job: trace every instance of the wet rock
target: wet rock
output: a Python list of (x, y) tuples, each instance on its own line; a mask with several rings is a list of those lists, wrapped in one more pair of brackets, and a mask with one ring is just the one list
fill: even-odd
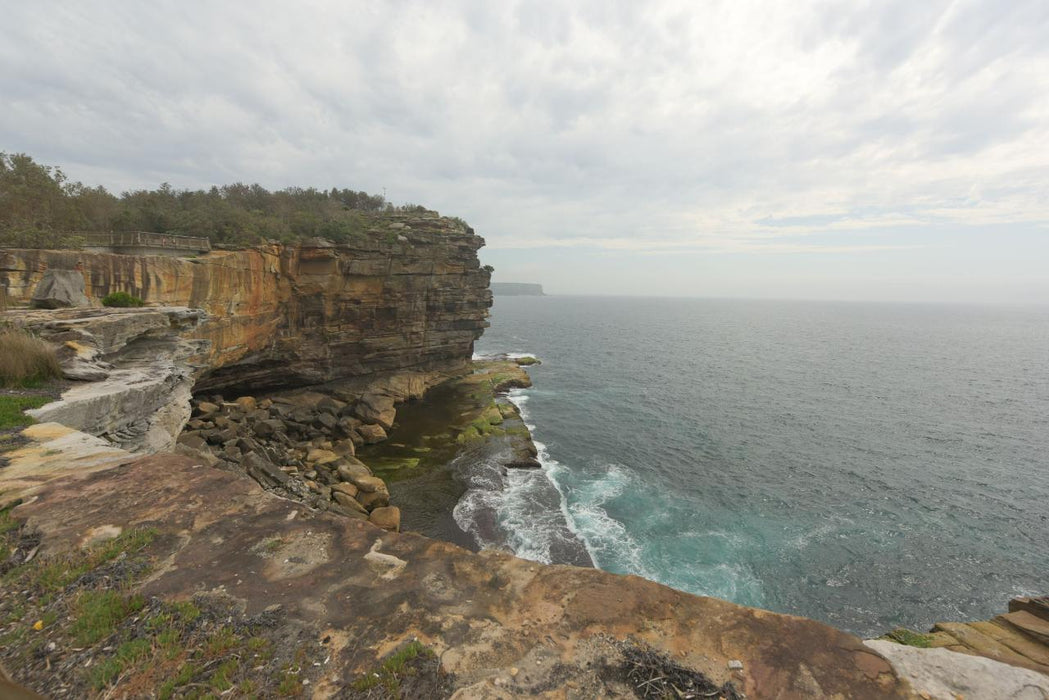
[(400, 510), (397, 506), (376, 507), (371, 513), (369, 517), (369, 521), (381, 528), (392, 531), (400, 531)]

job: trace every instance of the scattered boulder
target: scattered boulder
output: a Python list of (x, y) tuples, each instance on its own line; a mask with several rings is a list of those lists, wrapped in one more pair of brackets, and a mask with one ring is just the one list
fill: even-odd
[(338, 492), (343, 493), (355, 499), (359, 492), (358, 488), (354, 484), (347, 482), (340, 482), (331, 486), (331, 490), (333, 493)]
[(286, 429), (282, 421), (275, 419), (268, 419), (264, 420), (260, 420), (254, 423), (253, 428), (256, 436), (263, 438), (269, 438), (278, 433), (283, 433)]
[(245, 396), (237, 399), (235, 402), (240, 409), (245, 413), (254, 412), (257, 408), (257, 402), (255, 398), (250, 396)]
[(182, 433), (177, 439), (177, 444), (182, 445), (194, 450), (202, 451), (207, 449), (207, 441), (198, 434), (194, 433)]
[(356, 404), (354, 412), (365, 424), (376, 424), (382, 427), (384, 431), (392, 428), (396, 413), (394, 406), (394, 399), (391, 395), (367, 394)]
[(327, 509), (331, 512), (337, 513), (346, 517), (364, 520), (368, 519), (368, 515), (366, 511), (362, 512), (356, 509), (344, 506), (334, 501), (333, 501), (328, 504)]
[(350, 480), (362, 493), (369, 493), (386, 490), (386, 484), (381, 478), (373, 476), (355, 476)]
[(389, 493), (384, 489), (371, 492), (365, 492), (359, 493), (357, 500), (365, 509), (372, 510), (379, 507), (384, 507), (389, 505)]
[(328, 464), (339, 461), (340, 457), (332, 451), (318, 448), (314, 448), (309, 451), (306, 457), (306, 461), (314, 464), (321, 465)]
[(387, 432), (379, 425), (362, 425), (356, 429), (364, 444), (372, 444), (381, 442), (387, 439)]
[(337, 491), (333, 490), (331, 494), (332, 499), (341, 506), (363, 513), (367, 513), (366, 507), (355, 499), (355, 498), (341, 491)]
[(206, 417), (215, 415), (221, 412), (221, 406), (207, 401), (202, 401), (197, 404), (196, 409), (197, 415), (205, 419)]
[(290, 478), (270, 461), (257, 453), (250, 453), (242, 460), (242, 464), (250, 476), (264, 485), (269, 485), (271, 488), (277, 486), (283, 486), (289, 482)]
[(349, 456), (351, 457), (355, 456), (356, 448), (352, 440), (347, 439), (335, 442), (332, 446), (332, 451), (341, 456)]
[(38, 283), (33, 293), (30, 304), (32, 308), (49, 309), (90, 306), (90, 302), (85, 293), (85, 282), (83, 274), (80, 270), (47, 269)]
[(337, 474), (343, 481), (352, 482), (357, 478), (372, 476), (372, 472), (365, 464), (354, 458), (344, 459), (339, 464), (337, 468)]
[(373, 524), (384, 529), (395, 532), (400, 530), (400, 509), (395, 506), (376, 507), (371, 513), (368, 520)]
[(316, 409), (321, 412), (335, 415), (339, 415), (341, 411), (347, 407), (347, 403), (326, 395), (325, 397), (317, 402)]

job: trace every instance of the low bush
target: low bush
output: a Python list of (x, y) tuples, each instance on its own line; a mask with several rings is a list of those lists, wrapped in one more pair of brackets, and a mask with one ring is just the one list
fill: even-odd
[(39, 338), (21, 330), (15, 329), (0, 330), (0, 386), (22, 386), (61, 376), (61, 370), (52, 346)]
[(144, 305), (144, 301), (140, 298), (123, 291), (117, 291), (106, 295), (102, 300), (102, 304), (107, 307), (119, 307), (123, 308), (132, 307), (140, 307)]

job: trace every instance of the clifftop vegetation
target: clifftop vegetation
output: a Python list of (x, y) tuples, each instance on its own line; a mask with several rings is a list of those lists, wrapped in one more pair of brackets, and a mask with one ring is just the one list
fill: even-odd
[(143, 231), (205, 237), (218, 244), (245, 245), (271, 239), (286, 242), (309, 237), (322, 237), (340, 243), (368, 232), (368, 220), (384, 212), (424, 212), (426, 208), (416, 205), (393, 206), (382, 196), (346, 189), (287, 188), (271, 192), (259, 185), (234, 184), (202, 190), (178, 190), (166, 183), (153, 190), (136, 190), (116, 196), (101, 186), (93, 187), (69, 180), (60, 168), (37, 163), (29, 155), (0, 153), (0, 246), (39, 248), (77, 247), (77, 231)]

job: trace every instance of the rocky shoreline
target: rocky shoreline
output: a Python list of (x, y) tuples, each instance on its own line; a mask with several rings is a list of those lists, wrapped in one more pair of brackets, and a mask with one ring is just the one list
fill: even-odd
[[(513, 456), (504, 463), (505, 468), (539, 468), (535, 447), (514, 406), (503, 398), (508, 389), (532, 385), (523, 367), (535, 362), (530, 357), (517, 360), (474, 362), (467, 371), (449, 375), (440, 373), (400, 373), (358, 383), (336, 383), (262, 396), (239, 396), (232, 401), (220, 394), (200, 394), (192, 399), (192, 417), (177, 439), (176, 452), (200, 459), (212, 467), (244, 472), (266, 489), (312, 508), (356, 519), (367, 520), (387, 530), (401, 529), (402, 509), (391, 501), (388, 485), (357, 455), (360, 448), (386, 441), (396, 425), (397, 406), (422, 400), (429, 389), (446, 384), (465, 391), (470, 400), (457, 406), (457, 422), (446, 427), (449, 440), (454, 440), (460, 451), (487, 439), (507, 437)], [(516, 418), (518, 424), (509, 432), (501, 425)]]

